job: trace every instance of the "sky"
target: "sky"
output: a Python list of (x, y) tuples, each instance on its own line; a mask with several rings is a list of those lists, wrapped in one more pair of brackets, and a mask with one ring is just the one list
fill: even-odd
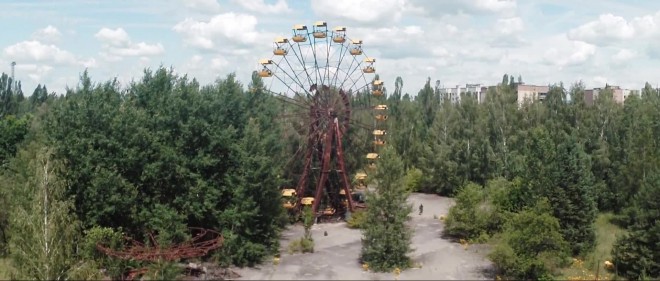
[(180, 75), (186, 74), (206, 85), (233, 72), (244, 85), (248, 83), (252, 71), (259, 68), (258, 59), (271, 57), (274, 38), (280, 36), (290, 37), (295, 24), (313, 25), (318, 20), (326, 21), (329, 27), (346, 26), (349, 39), (363, 39), (364, 52), (377, 59), (375, 66), (386, 87), (393, 89), (396, 76), (403, 78), (403, 91), (415, 95), (428, 78), (446, 87), (476, 83), (493, 85), (501, 81), (504, 74), (520, 76), (526, 84), (546, 85), (563, 82), (566, 86), (581, 80), (588, 88), (603, 86), (607, 83), (637, 90), (647, 81), (656, 86), (660, 81), (660, 1), (654, 0), (410, 0), (130, 0), (0, 0), (0, 25), (4, 27), (0, 40), (0, 72), (11, 73), (11, 61), (16, 61), (16, 78), (22, 82), (24, 92), (29, 96), (38, 84), (46, 84), (49, 90), (59, 93), (78, 84), (80, 74), (87, 69), (93, 81), (102, 82), (117, 78), (123, 85), (140, 78), (145, 68), (171, 67)]

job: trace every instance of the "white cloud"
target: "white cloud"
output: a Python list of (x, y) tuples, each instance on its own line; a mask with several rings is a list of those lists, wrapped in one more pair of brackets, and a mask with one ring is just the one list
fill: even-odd
[(311, 5), (313, 10), (316, 15), (324, 18), (353, 21), (358, 23), (367, 24), (381, 24), (384, 22), (394, 22), (399, 21), (405, 8), (406, 4), (405, 0), (364, 0), (360, 1), (346, 0), (312, 0)]
[(42, 42), (53, 43), (59, 41), (60, 38), (62, 34), (61, 33), (57, 28), (51, 25), (48, 25), (48, 26), (42, 29), (37, 30), (36, 32), (32, 34), (32, 38), (35, 40)]
[[(16, 64), (16, 72), (22, 72), (26, 73), (29, 78), (34, 82), (38, 83), (42, 83), (44, 78), (50, 74), (53, 69), (52, 65), (43, 64), (39, 64), (30, 63), (26, 64)], [(28, 94), (31, 94), (31, 90), (27, 89), (22, 90)]]
[(612, 58), (613, 60), (618, 63), (622, 63), (634, 58), (636, 55), (637, 54), (632, 51), (627, 49), (620, 49)]
[(506, 16), (512, 16), (516, 14), (517, 4), (515, 0), (463, 0), (459, 1), (447, 0), (435, 0), (431, 1), (425, 0), (408, 0), (411, 7), (407, 10), (415, 11), (419, 11), (428, 16), (435, 18), (440, 18), (445, 15), (464, 14), (476, 15), (491, 14), (498, 14)]
[(251, 15), (231, 13), (226, 13), (214, 16), (208, 21), (200, 21), (188, 18), (176, 24), (173, 28), (173, 30), (183, 35), (185, 44), (203, 49), (211, 49), (216, 47), (220, 41), (231, 45), (240, 44), (246, 45), (255, 43), (262, 38), (255, 29), (257, 22), (257, 18)]
[(32, 62), (45, 63), (45, 62), (63, 65), (74, 65), (80, 63), (73, 54), (52, 44), (44, 44), (35, 40), (31, 40), (29, 41), (23, 41), (9, 46), (4, 49), (4, 54), (13, 60), (18, 61)]
[(286, 0), (277, 0), (277, 2), (273, 4), (267, 4), (262, 0), (234, 0), (234, 2), (238, 4), (244, 8), (250, 11), (259, 13), (264, 14), (270, 14), (287, 13), (293, 11), (289, 7)]
[(497, 27), (496, 27), (499, 33), (505, 35), (509, 35), (517, 33), (522, 31), (524, 28), (523, 20), (519, 17), (514, 17), (510, 18), (498, 19), (497, 23)]
[(220, 11), (222, 7), (218, 4), (217, 0), (182, 0), (186, 8), (193, 11), (210, 14), (216, 13)]
[(596, 46), (591, 44), (579, 41), (572, 41), (564, 44), (560, 43), (559, 48), (555, 47), (548, 49), (545, 53), (546, 62), (562, 67), (580, 65), (586, 62), (596, 54)]
[(115, 29), (115, 30), (107, 28), (103, 28), (97, 32), (94, 36), (99, 40), (104, 43), (111, 46), (125, 46), (129, 45), (131, 41), (129, 35), (124, 29), (120, 28)]
[(134, 43), (128, 34), (123, 28), (111, 29), (103, 27), (94, 35), (102, 44), (103, 51), (99, 54), (107, 61), (120, 61), (122, 57), (131, 56), (153, 56), (162, 54), (166, 51), (161, 43), (153, 44), (149, 44), (144, 42)]
[(627, 20), (620, 16), (616, 16), (610, 13), (600, 15), (598, 19), (584, 24), (576, 28), (572, 29), (568, 32), (568, 37), (573, 40), (579, 40), (594, 44), (609, 45), (623, 41), (628, 41), (634, 39), (639, 39), (656, 34), (659, 30), (658, 25), (660, 25), (660, 12), (653, 16), (649, 15), (640, 17), (636, 17), (631, 20)]

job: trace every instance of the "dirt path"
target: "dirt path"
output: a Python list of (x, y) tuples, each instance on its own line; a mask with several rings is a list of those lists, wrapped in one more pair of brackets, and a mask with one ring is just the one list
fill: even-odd
[[(289, 255), (286, 250), (290, 241), (302, 236), (303, 230), (301, 226), (293, 226), (285, 231), (282, 238), (282, 256), (279, 264), (266, 263), (258, 268), (245, 268), (236, 270), (242, 277), (238, 280), (381, 280), (394, 280), (393, 273), (375, 273), (363, 271), (358, 261), (361, 247), (361, 231), (347, 228), (344, 222), (335, 224), (318, 224), (313, 226), (312, 231), (315, 242), (315, 252), (311, 254), (299, 254)], [(400, 273), (399, 280), (489, 280), (486, 271), (491, 268), (491, 263), (484, 257), (486, 250), (481, 246), (471, 246), (466, 250), (460, 245), (441, 238), (443, 225), (434, 215), (440, 216), (446, 214), (453, 201), (439, 196), (422, 194), (412, 194), (408, 201), (413, 204), (412, 224), (414, 228), (413, 246), (414, 252), (410, 255), (415, 263), (422, 267), (410, 269)], [(420, 203), (424, 205), (424, 213), (418, 216), (418, 207)], [(323, 236), (324, 231), (328, 231), (328, 236)]]

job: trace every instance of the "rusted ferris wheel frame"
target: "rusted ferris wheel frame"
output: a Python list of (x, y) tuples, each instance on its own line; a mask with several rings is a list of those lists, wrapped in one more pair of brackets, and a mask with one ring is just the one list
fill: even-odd
[(148, 262), (165, 261), (175, 261), (181, 259), (200, 257), (207, 255), (211, 251), (222, 247), (224, 240), (223, 236), (218, 232), (212, 230), (200, 228), (188, 228), (194, 232), (198, 232), (189, 240), (182, 243), (166, 247), (161, 247), (157, 242), (155, 238), (150, 233), (150, 239), (153, 246), (149, 246), (128, 237), (123, 238), (131, 244), (126, 246), (124, 250), (115, 250), (101, 243), (97, 243), (96, 248), (101, 252), (109, 256), (125, 260), (150, 261)]
[[(371, 125), (360, 126), (359, 122), (351, 120), (350, 96), (366, 92), (376, 97), (382, 96), (382, 81), (370, 76), (375, 74), (375, 59), (365, 55), (362, 46), (362, 40), (347, 39), (345, 26), (329, 29), (326, 22), (318, 21), (310, 29), (305, 25), (294, 25), (292, 38), (279, 37), (274, 40), (273, 56), (259, 61), (261, 70), (256, 71), (261, 78), (270, 78), (271, 83), (276, 83), (279, 89), (268, 89), (267, 91), (293, 106), (292, 108), (299, 110), (300, 114), (288, 114), (308, 121), (304, 149), (298, 149), (305, 155), (297, 159), (303, 160), (300, 178), (296, 179), (296, 186), (282, 189), (283, 196), (289, 198), (283, 207), (299, 213), (304, 205), (311, 205), (313, 213), (317, 216), (336, 216), (365, 206), (354, 204), (352, 197), (352, 189), (344, 159), (343, 136), (348, 132), (349, 124), (365, 128)], [(319, 213), (319, 207), (324, 204), (327, 208)]]

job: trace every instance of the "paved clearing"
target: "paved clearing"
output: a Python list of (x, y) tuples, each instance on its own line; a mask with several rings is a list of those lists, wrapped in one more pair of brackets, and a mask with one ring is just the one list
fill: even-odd
[[(361, 231), (347, 228), (345, 223), (313, 225), (312, 231), (315, 244), (315, 253), (289, 255), (286, 250), (290, 241), (302, 237), (304, 231), (301, 225), (292, 226), (284, 232), (281, 240), (282, 256), (279, 264), (266, 263), (257, 268), (245, 268), (236, 270), (241, 276), (240, 280), (394, 280), (393, 273), (376, 273), (363, 271), (358, 261), (361, 247)], [(485, 246), (469, 246), (466, 251), (460, 244), (441, 238), (443, 223), (433, 217), (447, 214), (448, 209), (453, 203), (452, 199), (431, 195), (414, 193), (409, 198), (409, 202), (413, 204), (412, 224), (414, 228), (413, 247), (414, 251), (411, 256), (415, 264), (421, 265), (421, 268), (408, 269), (400, 274), (398, 280), (490, 280), (494, 279), (488, 274), (492, 264), (485, 258)], [(424, 213), (418, 216), (418, 208), (420, 203), (424, 205)], [(323, 236), (324, 231), (328, 231), (328, 236)]]

